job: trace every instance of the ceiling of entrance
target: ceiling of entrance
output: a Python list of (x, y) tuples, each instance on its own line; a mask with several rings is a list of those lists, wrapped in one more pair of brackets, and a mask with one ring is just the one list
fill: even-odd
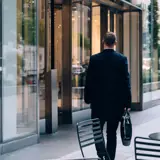
[(142, 9), (124, 0), (113, 0), (115, 1), (107, 0), (98, 0), (99, 2), (100, 3), (112, 8), (117, 9), (119, 11), (131, 11), (135, 10), (133, 11), (137, 10), (137, 11)]

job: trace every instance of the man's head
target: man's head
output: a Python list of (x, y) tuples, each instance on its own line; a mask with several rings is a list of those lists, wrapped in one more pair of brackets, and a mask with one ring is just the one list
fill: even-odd
[(111, 32), (107, 32), (104, 36), (103, 40), (104, 48), (114, 48), (114, 46), (115, 46), (117, 42), (117, 38), (115, 34), (116, 33)]

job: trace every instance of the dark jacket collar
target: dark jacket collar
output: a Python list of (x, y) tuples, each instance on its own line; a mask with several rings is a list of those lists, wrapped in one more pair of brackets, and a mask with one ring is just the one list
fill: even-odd
[(103, 53), (107, 53), (105, 52), (112, 53), (116, 51), (113, 49), (105, 49), (101, 52)]
[(108, 48), (109, 49), (105, 49), (102, 51), (116, 51), (114, 49)]

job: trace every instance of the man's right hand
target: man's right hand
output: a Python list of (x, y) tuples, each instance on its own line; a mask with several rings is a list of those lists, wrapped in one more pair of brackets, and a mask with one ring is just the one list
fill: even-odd
[(127, 109), (128, 113), (131, 109), (132, 108), (124, 108), (125, 112)]

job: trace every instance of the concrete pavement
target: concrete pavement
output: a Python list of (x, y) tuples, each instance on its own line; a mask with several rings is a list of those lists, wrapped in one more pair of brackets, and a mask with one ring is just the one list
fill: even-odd
[[(133, 138), (130, 146), (128, 147), (123, 146), (121, 141), (119, 129), (118, 132), (117, 149), (117, 151), (116, 160), (134, 160), (134, 139), (136, 136), (147, 137), (148, 137), (149, 134), (155, 132), (160, 132), (160, 127), (157, 126), (159, 126), (160, 118), (157, 118), (155, 119), (140, 125), (136, 126), (134, 124), (133, 131)], [(80, 150), (76, 151), (67, 155), (61, 157), (55, 160), (64, 160), (68, 159), (81, 158), (82, 156)], [(92, 146), (85, 149), (85, 154), (87, 158), (92, 158), (97, 157), (96, 155), (96, 151), (94, 146)]]
[[(75, 126), (61, 126), (56, 134), (50, 135), (45, 135), (41, 136), (40, 143), (36, 145), (8, 154), (1, 156), (0, 155), (0, 160), (29, 160), (27, 159), (34, 160), (60, 160), (77, 158), (81, 157), (81, 152), (80, 154), (77, 138)], [(134, 159), (134, 152), (133, 141), (135, 136), (142, 136), (147, 137), (150, 133), (159, 131), (160, 133), (159, 121), (160, 123), (160, 106), (156, 106), (156, 107), (140, 112), (132, 112), (133, 133), (133, 137), (132, 142), (130, 147), (124, 147), (121, 142), (119, 130), (118, 133), (118, 138), (117, 155), (116, 160), (130, 160)], [(96, 153), (94, 147), (90, 148), (88, 148), (85, 153), (87, 153), (87, 156), (90, 157), (96, 156)]]

